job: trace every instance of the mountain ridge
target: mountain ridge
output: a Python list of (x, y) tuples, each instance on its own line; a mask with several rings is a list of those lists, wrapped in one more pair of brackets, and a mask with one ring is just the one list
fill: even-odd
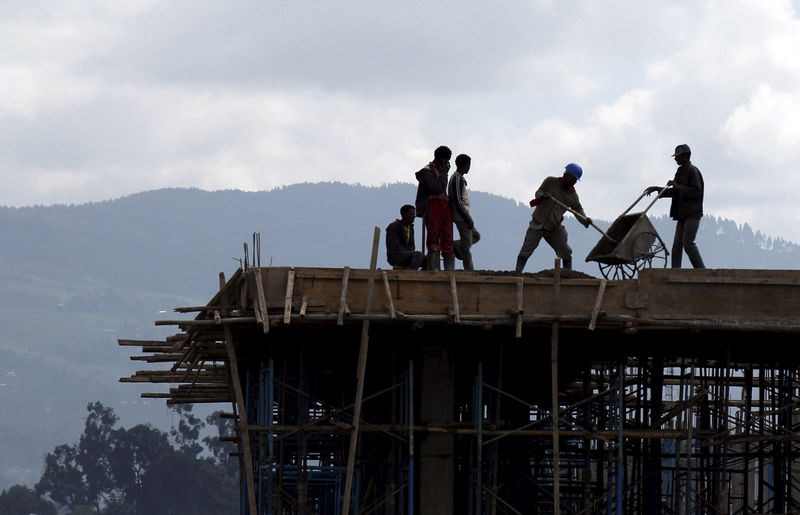
[[(172, 329), (153, 326), (154, 319), (167, 318), (175, 306), (203, 305), (217, 290), (219, 271), (229, 276), (244, 258), (242, 242), (252, 243), (252, 233), (260, 232), (262, 266), (369, 267), (374, 226), (382, 228), (379, 267), (386, 268), (383, 228), (399, 217), (399, 206), (414, 202), (415, 185), (404, 183), (369, 186), (325, 182), (296, 184), (259, 192), (233, 190), (207, 191), (194, 188), (168, 188), (136, 193), (115, 199), (71, 205), (0, 207), (0, 285), (5, 293), (0, 299), (0, 412), (14, 414), (0, 421), (0, 488), (37, 479), (43, 454), (58, 444), (72, 441), (79, 436), (87, 402), (97, 400), (115, 409), (124, 424), (146, 422), (162, 428), (170, 424), (171, 414), (162, 402), (138, 399), (140, 392), (154, 389), (118, 383), (118, 377), (128, 376), (142, 364), (127, 360), (133, 350), (117, 347), (116, 338), (159, 339), (171, 334)], [(698, 244), (706, 264), (715, 268), (796, 268), (800, 249), (797, 244), (752, 231), (748, 225), (707, 215), (699, 227)], [(478, 191), (470, 191), (472, 213), (483, 238), (473, 249), (476, 269), (512, 270), (530, 218), (531, 208), (514, 200)], [(570, 236), (575, 268), (599, 278), (598, 267), (583, 260), (601, 236), (596, 230), (583, 228), (569, 215), (564, 222)], [(526, 272), (552, 268), (554, 252), (543, 242), (529, 261)], [(650, 218), (668, 249), (671, 245), (674, 222), (664, 216)], [(416, 220), (417, 248), (421, 248), (420, 220)], [(594, 220), (604, 230), (610, 221)]]

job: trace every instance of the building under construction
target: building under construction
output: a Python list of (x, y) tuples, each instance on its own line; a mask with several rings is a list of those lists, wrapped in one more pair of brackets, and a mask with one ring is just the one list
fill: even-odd
[(577, 278), (555, 266), (549, 277), (477, 272), (423, 272), (371, 269), (244, 267), (227, 279), (206, 306), (176, 308), (195, 317), (156, 323), (177, 325), (181, 332), (163, 341), (119, 341), (123, 345), (141, 345), (144, 356), (133, 357), (155, 365), (122, 381), (168, 383), (170, 390), (143, 395), (166, 398), (167, 403), (228, 403), (234, 419), (242, 471), (242, 514), (321, 514), (784, 513), (800, 511), (797, 417), (800, 334), (800, 271), (648, 269), (632, 280)]

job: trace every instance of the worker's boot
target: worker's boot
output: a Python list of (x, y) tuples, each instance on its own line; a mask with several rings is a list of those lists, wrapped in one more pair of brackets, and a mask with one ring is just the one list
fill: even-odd
[(523, 271), (528, 258), (522, 256), (518, 256), (517, 259), (516, 267), (515, 272), (518, 273), (522, 273)]
[(463, 269), (466, 271), (473, 271), (474, 269), (471, 253), (463, 258)]
[(436, 251), (437, 252), (432, 251), (427, 254), (427, 265), (426, 269), (430, 271), (440, 271), (440, 252)]
[(449, 271), (454, 271), (455, 269), (455, 258), (454, 254), (450, 253), (452, 254), (443, 254), (444, 270)]

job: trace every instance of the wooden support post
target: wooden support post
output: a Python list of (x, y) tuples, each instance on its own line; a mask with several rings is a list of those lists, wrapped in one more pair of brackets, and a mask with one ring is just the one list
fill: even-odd
[(482, 475), (483, 463), (483, 369), (483, 361), (479, 361), (476, 385), (474, 414), (475, 420), (475, 427), (477, 434), (475, 451), (476, 455), (476, 464), (475, 468), (476, 478), (475, 499), (474, 514), (479, 515), (483, 514), (483, 479)]
[[(352, 486), (352, 479), (355, 462), (355, 455), (357, 448), (365, 374), (367, 360), (369, 337), (369, 318), (363, 320), (358, 363), (357, 374), (356, 396), (354, 405), (353, 426), (351, 435), (344, 493), (342, 515), (350, 515), (350, 501)], [(380, 238), (380, 228), (375, 226), (367, 292), (367, 297), (365, 309), (365, 315), (370, 315), (373, 297), (377, 262), (378, 249)], [(346, 283), (343, 283), (343, 295), (346, 288)], [(340, 309), (340, 317), (342, 312)]]
[(289, 324), (291, 320), (291, 316), (292, 302), (294, 286), (295, 272), (294, 270), (289, 270), (287, 277), (287, 284), (285, 301), (284, 314), (284, 324)]
[(454, 321), (456, 324), (460, 324), (459, 306), (455, 275), (454, 271), (450, 271), (450, 276), (451, 298), (453, 306)]
[(229, 326), (225, 326), (224, 331), (229, 364), (231, 375), (230, 379), (234, 389), (237, 408), (239, 416), (239, 428), (241, 435), (243, 449), (247, 491), (249, 510), (249, 515), (258, 515), (255, 492), (253, 460), (250, 445), (249, 433), (244, 398), (238, 371), (238, 367), (234, 345), (232, 332)]
[(258, 322), (262, 324), (264, 334), (269, 333), (269, 321), (267, 304), (265, 298), (264, 287), (262, 283), (261, 270), (260, 268), (255, 268), (255, 278), (257, 289), (257, 305), (255, 308), (256, 318)]
[(220, 272), (219, 275), (219, 285), (220, 293), (224, 288), (226, 283), (225, 276), (224, 272)]
[[(559, 427), (558, 378), (558, 354), (559, 324), (558, 320), (553, 321), (551, 341), (551, 379), (553, 439), (553, 511), (554, 515), (560, 515), (560, 470)], [(557, 317), (560, 313), (560, 267), (561, 263), (560, 258), (556, 258), (554, 265), (554, 313)]]
[(302, 298), (301, 307), (299, 312), (299, 316), (301, 319), (305, 318), (308, 304), (308, 299), (307, 295), (303, 295)]
[(345, 312), (347, 308), (346, 298), (347, 294), (348, 283), (349, 277), (350, 267), (346, 266), (343, 269), (342, 284), (338, 315), (337, 320), (337, 325), (342, 326)]
[(517, 312), (516, 321), (516, 328), (515, 337), (519, 340), (522, 336), (522, 317), (524, 312), (523, 309), (523, 291), (524, 281), (522, 277), (518, 277), (516, 281)]
[(591, 318), (588, 330), (594, 331), (596, 325), (596, 321), (599, 313), (607, 283), (607, 280), (604, 278), (600, 280), (600, 285), (592, 312)]
[(245, 310), (248, 306), (247, 302), (248, 298), (248, 285), (246, 280), (239, 281), (240, 286), (239, 295), (239, 305), (240, 309)]
[(390, 285), (388, 279), (387, 273), (384, 271), (382, 271), (382, 278), (387, 299), (388, 305), (387, 305), (389, 310), (391, 319), (396, 319), (396, 312), (394, 307), (393, 302)]

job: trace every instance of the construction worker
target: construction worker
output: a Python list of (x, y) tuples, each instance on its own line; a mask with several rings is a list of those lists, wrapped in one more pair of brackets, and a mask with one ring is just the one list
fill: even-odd
[(448, 193), (453, 221), (458, 231), (460, 239), (453, 242), (455, 258), (463, 260), (463, 270), (470, 271), (474, 270), (471, 251), (472, 245), (480, 240), (480, 234), (475, 228), (470, 212), (470, 203), (467, 188), (467, 182), (464, 176), (471, 170), (471, 157), (465, 154), (460, 154), (455, 158), (456, 170), (449, 180)]
[(418, 184), (416, 203), (417, 218), (422, 216), (427, 233), (428, 261), (427, 270), (440, 270), (440, 254), (446, 270), (454, 270), (455, 264), (455, 258), (453, 254), (452, 223), (451, 211), (447, 194), (448, 182), (447, 178), (450, 167), (451, 150), (445, 146), (439, 146), (434, 153), (434, 160), (415, 174)]
[[(693, 267), (701, 269), (705, 267), (695, 240), (703, 213), (704, 181), (699, 169), (691, 163), (691, 148), (686, 144), (680, 144), (675, 148), (675, 152), (672, 156), (679, 165), (673, 180), (667, 181), (667, 187), (660, 195), (664, 197), (671, 197), (670, 217), (677, 221), (672, 249), (671, 268), (681, 268), (683, 251), (687, 254)], [(645, 190), (648, 195), (654, 192), (662, 190), (662, 186), (651, 186)]]
[(414, 206), (407, 204), (400, 208), (401, 219), (397, 219), (386, 227), (386, 242), (387, 262), (395, 268), (403, 268), (417, 270), (423, 267), (425, 259), (423, 253), (415, 250), (414, 224), (414, 220), (416, 216), (416, 211)]
[(585, 215), (574, 186), (581, 177), (583, 172), (581, 167), (574, 163), (569, 163), (561, 177), (547, 177), (536, 192), (535, 198), (530, 201), (530, 206), (535, 208), (520, 251), (517, 258), (516, 269), (517, 274), (522, 272), (528, 259), (537, 247), (543, 237), (562, 260), (564, 269), (572, 269), (572, 250), (567, 243), (568, 239), (567, 231), (561, 224), (566, 208), (553, 200), (557, 200), (583, 216), (579, 221), (588, 228), (593, 221)]

